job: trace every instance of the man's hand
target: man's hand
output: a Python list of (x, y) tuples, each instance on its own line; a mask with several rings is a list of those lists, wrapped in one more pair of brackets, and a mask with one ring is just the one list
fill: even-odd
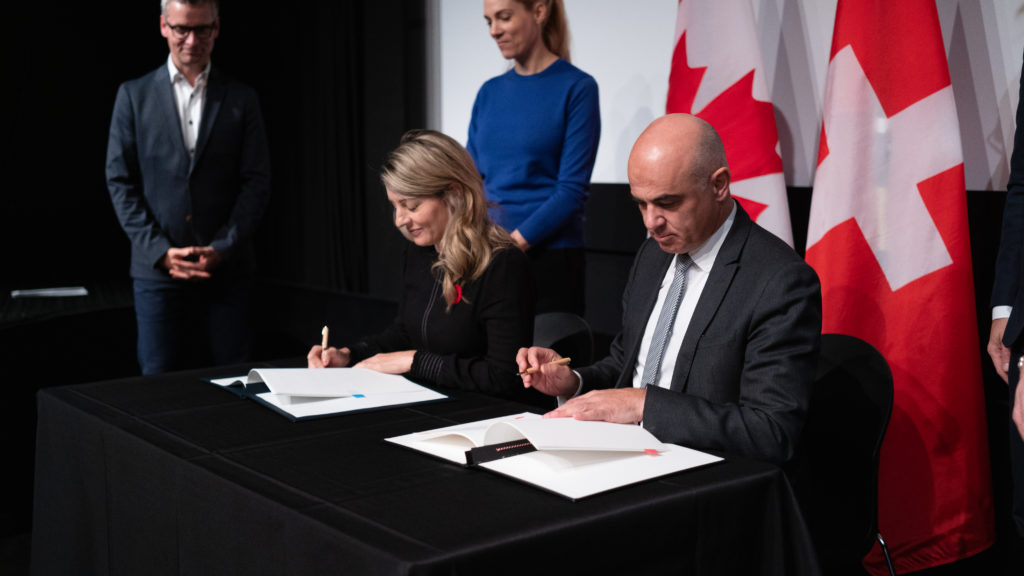
[(643, 417), (646, 390), (635, 388), (619, 388), (621, 389), (596, 390), (570, 400), (558, 408), (544, 415), (545, 418), (569, 417), (579, 420), (594, 420), (618, 423), (635, 424), (641, 421)]
[(999, 318), (992, 321), (989, 340), (987, 346), (987, 350), (992, 360), (997, 373), (1002, 378), (1004, 382), (1008, 382), (1008, 377), (1009, 363), (1011, 354), (1009, 349), (1003, 344), (1002, 340), (1008, 318)]
[(412, 366), (415, 350), (407, 350), (403, 351), (377, 354), (358, 363), (354, 367), (368, 369), (383, 373), (392, 374), (403, 374), (409, 372)]
[(554, 350), (538, 347), (520, 348), (515, 358), (520, 372), (524, 372), (531, 368), (537, 370), (532, 374), (522, 374), (524, 387), (528, 388), (532, 387), (549, 396), (573, 396), (579, 387), (579, 382), (575, 374), (566, 365), (554, 365), (550, 363), (561, 358)]
[(202, 280), (209, 279), (212, 273), (221, 263), (221, 258), (218, 252), (209, 246), (201, 247), (192, 246), (180, 248), (169, 248), (163, 259), (162, 264), (173, 278), (184, 280)]
[(347, 347), (339, 349), (332, 347), (324, 348), (319, 345), (314, 345), (307, 355), (307, 368), (346, 367), (350, 360), (350, 351)]

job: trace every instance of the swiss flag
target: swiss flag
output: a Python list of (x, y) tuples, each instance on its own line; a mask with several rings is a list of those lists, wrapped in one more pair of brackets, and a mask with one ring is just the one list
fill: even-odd
[[(935, 0), (839, 0), (825, 91), (822, 132), (812, 198), (806, 257), (821, 277), (824, 309), (823, 331), (854, 335), (872, 344), (886, 356), (896, 383), (894, 409), (882, 450), (879, 484), (879, 525), (899, 573), (923, 569), (979, 553), (995, 541), (979, 345), (974, 304), (962, 154), (956, 110)], [(864, 562), (871, 573), (888, 573), (877, 545)]]
[(680, 0), (677, 13), (676, 44), (672, 60), (666, 109), (667, 113), (686, 112), (702, 118), (714, 126), (723, 141), (732, 177), (731, 192), (755, 221), (787, 242), (793, 244), (787, 197), (774, 113), (765, 82), (750, 0)]

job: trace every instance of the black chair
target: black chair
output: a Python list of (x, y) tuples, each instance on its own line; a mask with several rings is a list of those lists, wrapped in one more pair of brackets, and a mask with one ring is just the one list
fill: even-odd
[(589, 324), (581, 317), (573, 313), (561, 312), (547, 312), (535, 315), (534, 334), (534, 345), (553, 349), (562, 356), (572, 358), (572, 365), (577, 367), (590, 365), (593, 361), (593, 337)]
[(792, 472), (793, 485), (812, 536), (823, 572), (828, 575), (865, 574), (861, 562), (876, 540), (881, 546), (891, 574), (895, 574), (888, 550), (877, 527), (879, 453), (893, 407), (893, 378), (885, 358), (871, 345), (855, 337), (837, 334), (822, 334), (821, 353), (806, 422)]

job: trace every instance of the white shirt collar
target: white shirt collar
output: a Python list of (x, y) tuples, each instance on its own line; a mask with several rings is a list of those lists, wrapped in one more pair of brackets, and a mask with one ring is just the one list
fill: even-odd
[(731, 210), (725, 221), (716, 230), (708, 239), (704, 244), (689, 253), (690, 258), (693, 260), (694, 265), (704, 273), (710, 270), (725, 239), (734, 222), (737, 210), (735, 201), (733, 199)]
[[(167, 61), (167, 66), (171, 83), (174, 84), (179, 78), (187, 82), (185, 77), (177, 68), (169, 53)], [(198, 86), (205, 83), (212, 67), (212, 60), (211, 60), (197, 78), (196, 86)]]

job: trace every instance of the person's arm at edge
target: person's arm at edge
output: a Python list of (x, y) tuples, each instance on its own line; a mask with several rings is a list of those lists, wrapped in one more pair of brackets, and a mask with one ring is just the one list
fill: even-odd
[[(1007, 383), (1010, 358), (1010, 350), (1003, 338), (1009, 314), (1008, 307), (1014, 304), (1021, 279), (1021, 250), (1024, 243), (1024, 76), (1022, 76), (1019, 92), (1013, 150), (1011, 156), (1011, 170), (1008, 184), (1002, 224), (1001, 240), (995, 267), (991, 303), (994, 310), (987, 350), (998, 375)], [(1024, 63), (1022, 63), (1022, 75), (1024, 75)]]

